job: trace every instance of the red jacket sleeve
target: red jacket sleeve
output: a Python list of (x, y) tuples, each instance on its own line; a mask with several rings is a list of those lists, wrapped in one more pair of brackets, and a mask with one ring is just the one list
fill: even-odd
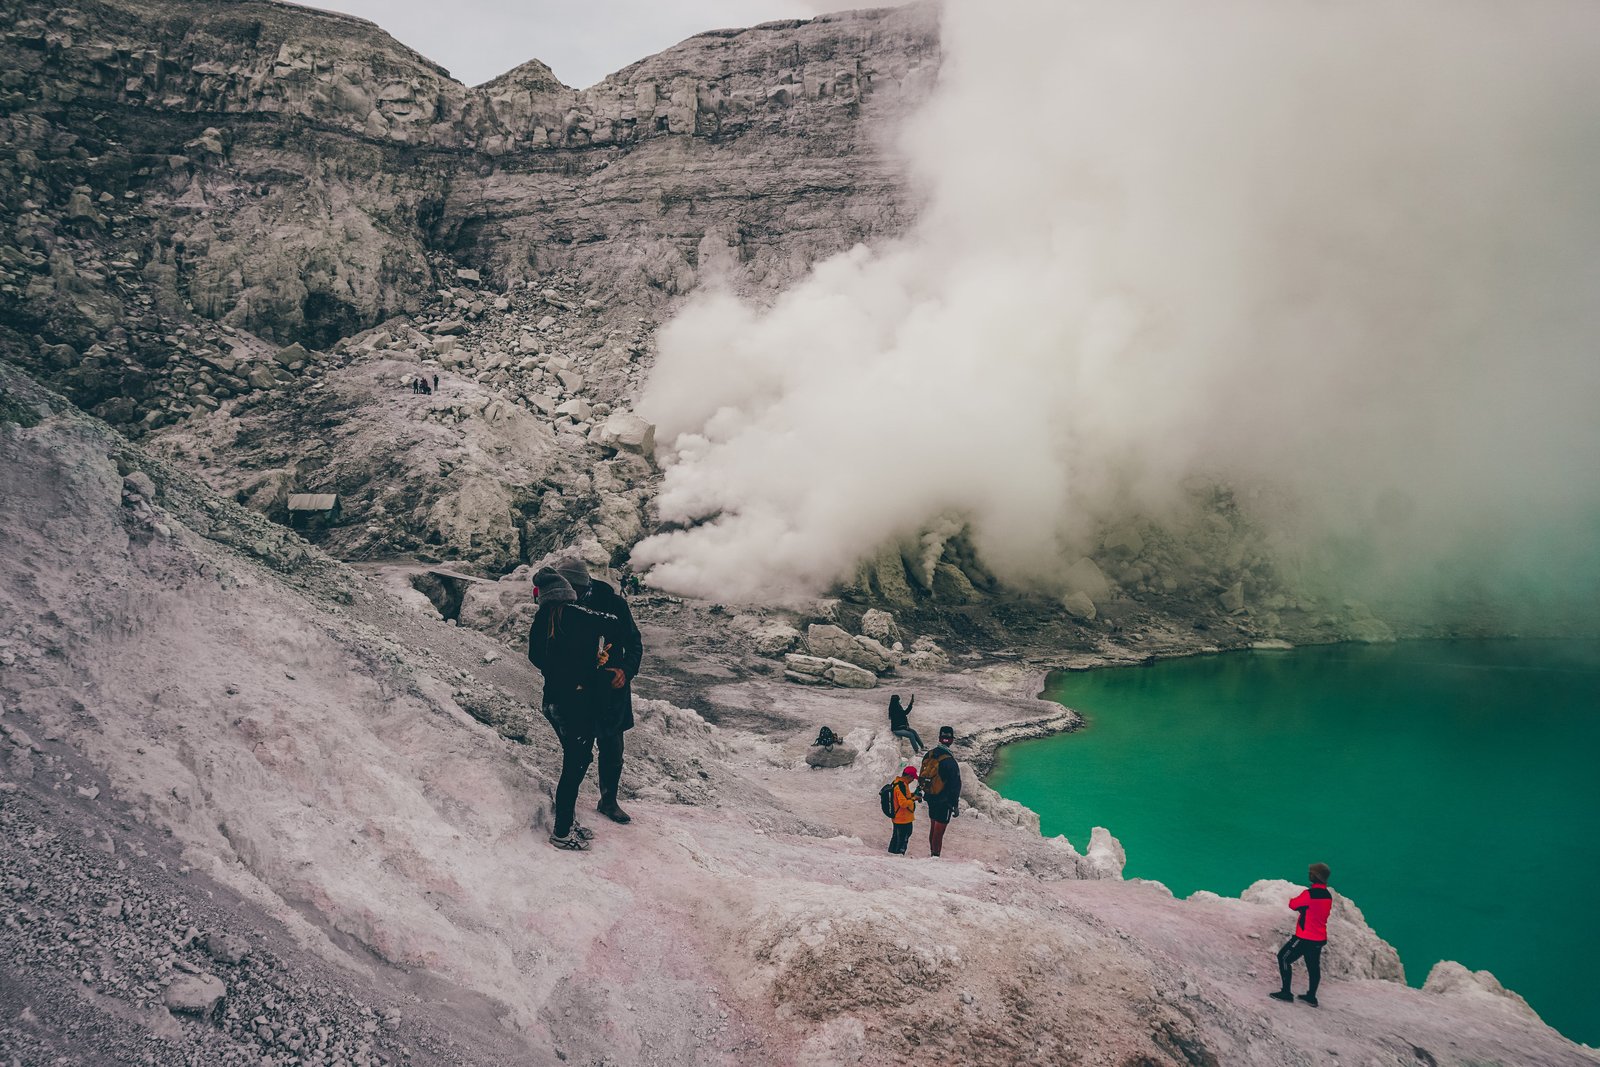
[(1310, 906), (1311, 898), (1309, 890), (1305, 890), (1291, 900), (1288, 905), (1289, 910), (1299, 910)]

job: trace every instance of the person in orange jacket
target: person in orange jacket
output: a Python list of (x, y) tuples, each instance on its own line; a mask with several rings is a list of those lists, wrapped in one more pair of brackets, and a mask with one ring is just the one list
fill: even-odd
[(893, 821), (894, 825), (888, 852), (905, 856), (908, 843), (912, 835), (917, 797), (912, 790), (918, 776), (917, 768), (907, 765), (901, 774), (893, 781), (891, 792), (894, 810)]
[(1299, 914), (1295, 932), (1277, 953), (1282, 989), (1268, 995), (1275, 999), (1292, 1003), (1295, 998), (1291, 991), (1292, 964), (1298, 959), (1304, 959), (1309, 980), (1308, 992), (1299, 996), (1300, 1000), (1314, 1007), (1318, 1006), (1317, 993), (1320, 981), (1320, 957), (1327, 940), (1327, 923), (1332, 907), (1332, 895), (1326, 884), (1330, 875), (1330, 868), (1321, 862), (1310, 865), (1308, 872), (1310, 886), (1290, 901), (1288, 907)]

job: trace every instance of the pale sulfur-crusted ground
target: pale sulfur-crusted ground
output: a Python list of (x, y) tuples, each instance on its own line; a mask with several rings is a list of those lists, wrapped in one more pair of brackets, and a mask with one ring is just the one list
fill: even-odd
[[(1274, 950), (1292, 918), (1269, 886), (1263, 900), (1175, 900), (1157, 885), (1120, 882), (1116, 844), (1041, 840), (1027, 812), (975, 787), (940, 860), (929, 860), (921, 828), (906, 859), (884, 854), (887, 826), (872, 794), (906, 756), (881, 730), (883, 689), (864, 694), (790, 687), (722, 638), (705, 607), (660, 601), (640, 607), (651, 645), (627, 776), (632, 826), (600, 824), (592, 853), (558, 854), (544, 842), (556, 746), (530, 709), (537, 678), (515, 653), (389, 596), (380, 581), (337, 565), (76, 415), (52, 412), (28, 383), (0, 368), (8, 398), (0, 433), (0, 811), (4, 824), (0, 977), (0, 1063), (385, 1063), (838, 1064), (914, 1056), (968, 1064), (1590, 1064), (1596, 1060), (1508, 1000), (1471, 985), (1443, 995), (1395, 983), (1386, 946), (1354, 919), (1341, 922), (1321, 1010), (1269, 1002)], [(1030, 698), (1037, 679), (1014, 669), (913, 678), (919, 727), (948, 720), (968, 737), (1051, 713)], [(213, 1019), (168, 1013), (164, 989), (192, 969), (216, 975), (230, 991)], [(824, 722), (863, 748), (856, 767), (814, 772), (803, 765), (806, 744)], [(212, 929), (245, 937), (253, 955), (237, 965), (219, 961), (201, 943)], [(524, 718), (531, 744), (516, 744), (462, 709)]]

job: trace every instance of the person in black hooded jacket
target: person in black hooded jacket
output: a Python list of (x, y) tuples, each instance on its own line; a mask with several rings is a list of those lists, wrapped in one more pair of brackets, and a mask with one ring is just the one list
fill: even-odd
[(624, 685), (624, 672), (610, 663), (613, 650), (626, 638), (618, 617), (579, 604), (573, 587), (557, 573), (545, 568), (533, 577), (539, 592), (539, 607), (529, 631), (528, 658), (544, 675), (543, 711), (555, 731), (563, 753), (562, 772), (557, 786), (551, 845), (568, 850), (586, 850), (592, 833), (575, 820), (576, 798), (593, 757), (596, 738), (609, 721), (614, 702), (609, 695)]
[(888, 715), (891, 734), (909, 740), (915, 754), (921, 754), (924, 746), (918, 733), (910, 727), (908, 717), (915, 704), (915, 695), (912, 696), (909, 703), (903, 706), (899, 694), (893, 694), (890, 699), (888, 707)]
[(614, 822), (626, 824), (632, 817), (620, 807), (617, 798), (624, 761), (624, 733), (634, 726), (631, 696), (631, 681), (638, 673), (642, 660), (642, 637), (626, 600), (607, 583), (593, 578), (582, 560), (568, 557), (555, 564), (555, 571), (574, 588), (581, 606), (613, 616), (618, 620), (618, 636), (608, 664), (622, 672), (623, 683), (602, 694), (601, 720), (597, 727), (599, 799), (597, 810)]

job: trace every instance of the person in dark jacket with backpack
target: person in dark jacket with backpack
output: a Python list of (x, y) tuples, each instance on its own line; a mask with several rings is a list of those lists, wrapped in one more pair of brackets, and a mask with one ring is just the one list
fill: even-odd
[(948, 746), (954, 742), (954, 729), (950, 726), (942, 726), (939, 732), (939, 744), (925, 755), (920, 773), (921, 793), (925, 802), (930, 823), (929, 845), (931, 857), (940, 857), (944, 834), (949, 822), (958, 815), (961, 790), (961, 775), (959, 765)]
[(911, 741), (914, 754), (921, 754), (924, 748), (918, 733), (909, 726), (908, 716), (915, 704), (915, 695), (911, 697), (910, 703), (902, 707), (901, 700), (898, 694), (893, 694), (887, 707), (891, 734)]
[(1291, 991), (1292, 967), (1295, 960), (1304, 959), (1309, 980), (1308, 992), (1298, 998), (1312, 1007), (1318, 1006), (1317, 992), (1320, 982), (1320, 957), (1327, 940), (1327, 923), (1333, 904), (1332, 894), (1327, 885), (1331, 870), (1325, 863), (1311, 864), (1308, 870), (1310, 886), (1288, 902), (1288, 907), (1298, 913), (1295, 932), (1279, 950), (1277, 959), (1281, 982), (1281, 990), (1268, 994), (1274, 999), (1292, 1003), (1295, 998)]
[(568, 558), (556, 563), (554, 570), (574, 588), (581, 606), (617, 617), (620, 636), (611, 654), (610, 666), (623, 672), (623, 684), (603, 694), (603, 710), (597, 736), (600, 797), (596, 810), (615, 822), (627, 824), (632, 817), (619, 806), (617, 799), (624, 758), (623, 734), (635, 725), (631, 699), (631, 681), (637, 674), (642, 661), (642, 637), (626, 600), (607, 583), (592, 578), (582, 559)]
[(539, 607), (529, 631), (528, 658), (544, 675), (543, 710), (555, 731), (563, 753), (562, 772), (556, 789), (554, 823), (549, 843), (564, 850), (587, 850), (592, 833), (575, 820), (576, 798), (593, 757), (596, 738), (610, 722), (615, 703), (612, 694), (625, 685), (625, 673), (611, 662), (613, 650), (627, 638), (618, 617), (577, 603), (577, 593), (558, 573), (544, 568), (533, 578), (540, 591)]

